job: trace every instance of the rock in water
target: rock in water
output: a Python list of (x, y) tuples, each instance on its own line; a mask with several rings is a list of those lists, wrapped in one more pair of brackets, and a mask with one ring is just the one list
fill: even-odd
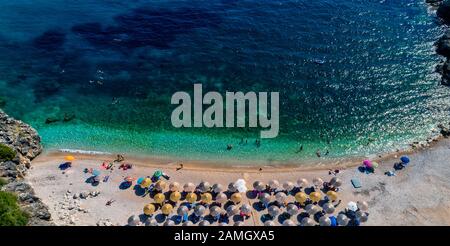
[(436, 50), (438, 54), (439, 54), (448, 58), (450, 58), (450, 31), (446, 31), (448, 32), (438, 40), (436, 44), (437, 48)]
[(446, 22), (450, 22), (450, 1), (446, 1), (442, 3), (437, 10), (437, 16), (441, 18)]

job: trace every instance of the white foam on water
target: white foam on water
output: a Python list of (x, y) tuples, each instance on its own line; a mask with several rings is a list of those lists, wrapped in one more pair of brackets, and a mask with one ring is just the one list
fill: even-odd
[(94, 151), (87, 150), (71, 149), (59, 149), (58, 151), (66, 153), (76, 153), (80, 154), (97, 155), (109, 155), (112, 154), (108, 152)]

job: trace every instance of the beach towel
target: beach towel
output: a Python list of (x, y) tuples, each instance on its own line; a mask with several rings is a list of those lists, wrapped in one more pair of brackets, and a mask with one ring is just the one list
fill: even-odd
[(361, 188), (362, 186), (360, 181), (359, 180), (359, 179), (354, 178), (350, 180), (352, 181), (351, 182), (354, 188)]

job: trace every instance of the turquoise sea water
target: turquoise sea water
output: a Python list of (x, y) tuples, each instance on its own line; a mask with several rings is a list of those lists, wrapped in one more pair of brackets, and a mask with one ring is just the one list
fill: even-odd
[[(116, 1), (22, 0), (10, 1), (0, 0), (0, 96), (6, 100), (6, 112), (33, 125), (39, 132), (47, 149), (67, 148), (164, 156), (200, 160), (255, 160), (300, 162), (314, 158), (317, 149), (330, 153), (323, 158), (336, 158), (377, 153), (405, 147), (413, 141), (425, 140), (437, 123), (448, 120), (450, 90), (439, 85), (439, 76), (433, 71), (440, 58), (435, 55), (433, 44), (442, 31), (421, 0), (373, 1), (342, 0), (290, 1), (258, 0), (218, 0), (202, 1), (150, 0)], [(174, 106), (170, 104), (170, 96), (179, 90), (192, 91), (193, 83), (202, 83), (205, 91), (280, 91), (280, 136), (274, 139), (264, 140), (259, 148), (253, 143), (260, 133), (258, 129), (174, 129), (169, 122)], [(65, 114), (76, 116), (73, 121), (45, 124), (47, 118), (63, 118)], [(227, 144), (234, 144), (231, 151), (226, 150)], [(324, 64), (314, 63), (316, 59), (324, 60)], [(297, 151), (302, 144), (304, 151)]]

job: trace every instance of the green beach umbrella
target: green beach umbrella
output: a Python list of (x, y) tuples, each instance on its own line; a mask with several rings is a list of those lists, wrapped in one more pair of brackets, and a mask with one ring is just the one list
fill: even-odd
[(160, 170), (156, 170), (158, 171), (155, 171), (153, 175), (154, 177), (159, 178), (163, 175), (163, 172)]

